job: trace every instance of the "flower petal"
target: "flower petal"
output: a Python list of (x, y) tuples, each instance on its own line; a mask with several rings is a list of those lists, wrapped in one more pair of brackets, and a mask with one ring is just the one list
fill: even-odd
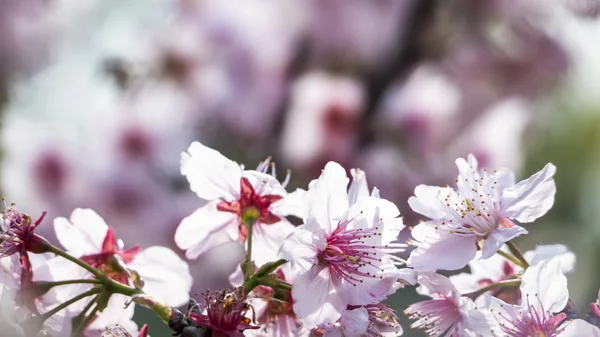
[(175, 242), (179, 248), (186, 250), (186, 257), (189, 259), (195, 259), (201, 254), (221, 244), (232, 241), (236, 241), (238, 232), (236, 215), (232, 213), (218, 211), (217, 206), (218, 200), (207, 204), (197, 210), (189, 216), (183, 219), (176, 231), (175, 236)]
[(236, 199), (239, 193), (242, 170), (238, 164), (230, 160), (217, 151), (207, 147), (198, 142), (193, 142), (188, 149), (188, 153), (182, 153), (181, 158), (181, 173), (186, 176), (192, 190), (202, 199), (209, 201), (217, 199), (222, 199), (229, 201)]
[(456, 270), (464, 267), (476, 255), (476, 241), (477, 237), (473, 235), (462, 235), (446, 233), (435, 229), (435, 227), (428, 223), (421, 223), (414, 228), (411, 233), (415, 240), (419, 242), (418, 247), (412, 251), (406, 265), (418, 271), (449, 270)]
[(564, 309), (569, 299), (569, 293), (567, 287), (567, 279), (562, 272), (559, 259), (545, 261), (530, 267), (525, 271), (520, 288), (524, 298), (529, 295), (532, 306), (537, 306), (538, 311), (542, 309), (553, 313), (557, 313)]
[(65, 218), (61, 217), (54, 219), (54, 227), (58, 241), (68, 252), (77, 257), (99, 253), (102, 251), (102, 245), (106, 236), (109, 227), (101, 217), (94, 211), (90, 209), (82, 209), (78, 208), (73, 211), (69, 221)]
[(556, 171), (556, 167), (549, 163), (544, 168), (527, 179), (522, 181), (515, 185), (506, 189), (502, 193), (502, 202), (505, 216), (523, 223), (531, 222), (542, 216), (553, 206), (556, 189), (553, 177)]
[(443, 201), (445, 196), (456, 193), (450, 188), (425, 185), (418, 185), (415, 189), (414, 193), (415, 195), (409, 198), (408, 201), (409, 205), (413, 211), (425, 216), (431, 219), (438, 220), (446, 218), (448, 215), (448, 210), (446, 205)]
[(335, 287), (328, 268), (324, 268), (316, 266), (297, 276), (292, 289), (292, 296), (294, 299), (294, 311), (302, 321), (308, 328), (315, 328), (323, 324), (331, 324), (336, 322), (341, 316), (347, 305), (347, 300), (338, 294)]
[(291, 267), (298, 272), (303, 272), (307, 270), (317, 263), (317, 255), (318, 249), (325, 249), (326, 243), (324, 234), (320, 228), (321, 232), (315, 231), (317, 225), (311, 227), (310, 224), (315, 223), (314, 219), (306, 224), (298, 227), (285, 239), (280, 248), (277, 257), (290, 261)]
[(553, 245), (540, 245), (536, 246), (535, 250), (525, 252), (524, 255), (525, 259), (532, 265), (539, 264), (537, 263), (555, 258), (559, 259), (561, 267), (563, 274), (568, 274), (574, 270), (576, 257), (574, 253), (569, 250), (565, 245), (559, 244), (555, 244)]
[[(351, 310), (346, 310), (342, 315), (339, 321), (341, 331), (343, 336), (362, 336), (366, 333), (368, 326), (369, 320), (369, 316), (366, 307), (361, 307)], [(325, 337), (329, 336), (327, 333), (323, 336)]]
[(597, 327), (581, 319), (574, 319), (576, 320), (564, 322), (565, 329), (560, 335), (560, 337), (579, 337), (583, 336), (588, 337), (600, 337), (600, 329)]
[(127, 266), (136, 271), (137, 271), (145, 283), (143, 291), (165, 305), (174, 306), (180, 306), (188, 302), (192, 283), (192, 277), (190, 273), (188, 264), (170, 249), (165, 247), (154, 246), (145, 249)]
[(340, 219), (349, 208), (349, 204), (347, 192), (347, 188), (349, 180), (344, 169), (338, 164), (334, 162), (330, 162), (326, 164), (321, 175), (314, 185), (314, 190), (309, 205), (309, 212), (310, 216), (315, 217), (322, 228), (329, 232), (331, 231), (331, 221), (335, 219)]
[(352, 181), (348, 190), (349, 205), (353, 205), (361, 199), (369, 196), (367, 181), (365, 172), (359, 169), (351, 169)]
[(481, 258), (484, 259), (490, 258), (492, 256), (507, 242), (513, 239), (518, 236), (529, 233), (524, 228), (517, 225), (515, 225), (509, 228), (497, 227), (488, 237), (485, 241), (482, 250), (482, 254)]
[(278, 256), (278, 252), (285, 238), (291, 234), (295, 229), (295, 227), (285, 219), (283, 220), (271, 225), (255, 225), (253, 229), (253, 249), (252, 256), (258, 266), (268, 262), (276, 260)]

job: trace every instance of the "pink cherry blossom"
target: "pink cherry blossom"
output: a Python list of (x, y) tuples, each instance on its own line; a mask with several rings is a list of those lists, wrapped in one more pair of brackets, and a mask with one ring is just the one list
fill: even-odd
[(452, 284), (449, 279), (442, 275), (431, 272), (419, 273), (417, 280), (420, 285), (420, 292), (425, 295), (432, 297), (432, 299), (419, 302), (410, 305), (404, 312), (411, 319), (417, 319), (410, 327), (415, 328), (424, 329), (426, 334), (431, 337), (444, 336), (454, 336), (458, 337), (467, 336), (470, 334), (489, 333), (489, 318), (485, 312), (478, 310), (475, 304), (472, 300), (461, 295)]
[(404, 250), (405, 245), (393, 243), (403, 226), (397, 207), (386, 200), (374, 197), (361, 197), (356, 199), (348, 194), (347, 188), (349, 181), (343, 168), (338, 163), (330, 162), (325, 167), (319, 179), (311, 183), (306, 195), (308, 199), (308, 216), (304, 223), (288, 236), (282, 245), (279, 253), (280, 257), (291, 262), (292, 271), (295, 275), (292, 296), (294, 300), (294, 310), (308, 328), (315, 328), (323, 324), (333, 324), (339, 319), (348, 305), (364, 305), (379, 301), (395, 290), (396, 282), (402, 273), (393, 265), (402, 261), (389, 254)]
[(484, 296), (485, 302), (484, 306), (488, 308), (492, 314), (496, 323), (491, 330), (496, 337), (508, 335), (516, 337), (527, 337), (534, 336), (557, 337), (594, 336), (600, 335), (600, 330), (586, 322), (579, 319), (568, 321), (565, 313), (561, 312), (567, 304), (569, 299), (569, 293), (567, 287), (567, 280), (562, 271), (559, 259), (552, 259), (530, 267), (525, 271), (520, 288), (521, 292), (521, 305), (508, 304), (497, 298), (490, 296)]
[(283, 217), (289, 215), (280, 207), (284, 204), (282, 200), (287, 193), (281, 184), (271, 175), (265, 173), (269, 166), (267, 161), (261, 164), (256, 171), (244, 171), (240, 165), (228, 159), (218, 152), (194, 141), (186, 153), (182, 153), (181, 172), (189, 181), (191, 189), (203, 200), (207, 203), (182, 221), (175, 234), (175, 242), (182, 249), (186, 250), (186, 258), (193, 259), (219, 245), (229, 242), (246, 243), (248, 231), (245, 221), (255, 221), (253, 228), (253, 247), (261, 246), (270, 247), (268, 254), (251, 254), (258, 265), (274, 260), (281, 241), (295, 228)]
[(486, 259), (494, 255), (504, 243), (528, 232), (524, 228), (516, 224), (512, 220), (524, 223), (531, 222), (543, 215), (552, 207), (556, 190), (553, 176), (556, 170), (554, 165), (548, 164), (541, 170), (527, 179), (515, 184), (512, 172), (506, 169), (495, 170), (491, 173), (479, 171), (477, 160), (470, 154), (467, 161), (461, 158), (456, 160), (459, 173), (456, 190), (449, 187), (440, 187), (420, 185), (415, 188), (415, 195), (409, 199), (409, 204), (414, 211), (431, 219), (418, 225), (412, 230), (413, 243), (417, 248), (412, 251), (407, 265), (421, 271), (460, 269), (475, 257), (478, 242), (483, 241), (481, 258)]

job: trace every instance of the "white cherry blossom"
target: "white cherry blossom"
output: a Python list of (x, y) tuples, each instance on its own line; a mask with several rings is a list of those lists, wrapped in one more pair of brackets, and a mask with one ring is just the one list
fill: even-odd
[(413, 243), (417, 248), (411, 252), (407, 265), (419, 271), (444, 270), (454, 270), (462, 268), (475, 257), (478, 244), (482, 243), (482, 259), (487, 259), (497, 252), (503, 244), (528, 231), (516, 224), (513, 220), (523, 223), (531, 222), (542, 216), (552, 207), (556, 190), (553, 176), (556, 170), (554, 165), (548, 164), (540, 171), (519, 183), (515, 183), (513, 173), (505, 168), (488, 172), (479, 170), (477, 160), (473, 155), (468, 155), (468, 161), (461, 158), (456, 160), (459, 173), (456, 190), (449, 187), (440, 187), (420, 185), (415, 188), (415, 195), (409, 199), (409, 204), (414, 211), (429, 218), (427, 222), (421, 223), (412, 229)]
[[(69, 219), (63, 218), (56, 218), (54, 222), (55, 229), (58, 240), (69, 253), (88, 263), (93, 267), (101, 270), (114, 280), (129, 285), (133, 284), (130, 275), (134, 272), (138, 273), (144, 282), (143, 290), (158, 301), (167, 305), (178, 306), (187, 302), (192, 284), (192, 280), (187, 263), (182, 260), (170, 249), (163, 247), (156, 246), (143, 249), (139, 246), (128, 249), (123, 249), (123, 242), (117, 238), (113, 229), (106, 224), (102, 218), (91, 209), (75, 209)], [(123, 307), (129, 298), (116, 294), (110, 299), (107, 307), (94, 321), (88, 329), (98, 333), (108, 325), (119, 324), (123, 326), (132, 334), (137, 333), (137, 326), (132, 320), (134, 306)], [(57, 279), (73, 279), (92, 278), (91, 274), (85, 270), (65, 260), (56, 261)], [(83, 284), (61, 287), (63, 301), (89, 289), (91, 285)], [(84, 307), (87, 301), (81, 301), (68, 308), (76, 314)]]
[(398, 278), (403, 277), (404, 273), (398, 270), (394, 264), (401, 261), (390, 254), (404, 249), (406, 245), (393, 243), (403, 226), (397, 207), (386, 200), (370, 196), (355, 198), (347, 189), (349, 181), (343, 168), (338, 163), (328, 162), (318, 180), (312, 182), (307, 193), (309, 197), (308, 216), (304, 223), (288, 236), (281, 247), (279, 257), (290, 261), (292, 270), (296, 274), (292, 291), (294, 301), (294, 310), (308, 328), (315, 328), (323, 324), (332, 324), (337, 322), (348, 305), (365, 305), (380, 301), (397, 288)]
[(182, 153), (181, 166), (181, 173), (186, 176), (191, 188), (206, 204), (182, 221), (175, 234), (175, 241), (179, 248), (185, 250), (187, 259), (193, 259), (219, 245), (229, 242), (246, 243), (248, 229), (243, 220), (253, 220), (253, 247), (262, 246), (270, 248), (268, 254), (251, 254), (258, 265), (275, 260), (280, 243), (295, 228), (283, 217), (289, 215), (285, 210), (285, 203), (281, 201), (287, 193), (275, 176), (265, 173), (269, 167), (268, 160), (264, 162), (254, 171), (244, 171), (240, 165), (230, 160), (217, 151), (209, 148), (198, 142), (193, 142), (186, 153)]
[(470, 298), (462, 297), (447, 277), (433, 272), (425, 272), (418, 275), (417, 281), (420, 285), (419, 292), (424, 295), (431, 297), (432, 299), (419, 302), (410, 305), (404, 312), (412, 319), (417, 319), (410, 327), (415, 328), (424, 329), (425, 333), (430, 337), (447, 336), (459, 337), (476, 336), (485, 336), (489, 331), (490, 318), (487, 312), (482, 310), (478, 310), (475, 303)]
[(600, 332), (597, 328), (586, 322), (579, 319), (567, 320), (567, 315), (562, 312), (569, 300), (569, 293), (567, 287), (567, 280), (562, 271), (560, 259), (556, 258), (530, 267), (525, 271), (520, 288), (521, 294), (521, 305), (508, 304), (497, 298), (490, 296), (483, 297), (486, 302), (484, 306), (491, 311), (496, 323), (491, 330), (494, 336), (502, 337), (507, 335), (515, 337), (528, 337), (533, 336), (556, 337), (598, 336)]
[[(461, 273), (456, 275), (450, 276), (450, 279), (457, 289), (463, 294), (476, 291), (483, 287), (513, 278), (518, 275), (524, 272), (523, 268), (503, 257), (497, 254), (485, 260), (479, 259), (480, 253), (479, 251), (475, 259), (469, 262), (470, 273)], [(541, 262), (555, 258), (559, 259), (563, 273), (567, 274), (573, 271), (575, 264), (575, 255), (566, 246), (559, 244), (552, 245), (539, 245), (533, 250), (528, 251), (523, 254), (525, 258), (530, 265), (536, 265)], [(498, 289), (504, 300), (510, 303), (506, 296), (513, 295), (513, 292), (507, 292), (506, 288)], [(507, 247), (502, 247), (501, 251), (508, 252)]]

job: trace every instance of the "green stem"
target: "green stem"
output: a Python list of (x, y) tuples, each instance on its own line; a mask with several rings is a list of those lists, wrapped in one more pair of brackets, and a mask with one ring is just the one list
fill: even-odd
[(43, 322), (58, 312), (72, 304), (76, 302), (89, 296), (95, 295), (101, 293), (106, 290), (101, 287), (97, 287), (89, 290), (81, 294), (76, 296), (65, 302), (61, 304), (49, 311), (41, 315), (41, 322)]
[(522, 266), (525, 270), (526, 269), (529, 267), (529, 264), (520, 251), (512, 241), (510, 241), (506, 242), (506, 243), (511, 253), (518, 259), (522, 262)]
[(104, 283), (103, 282), (99, 280), (95, 279), (79, 279), (75, 280), (70, 280), (58, 281), (50, 282), (50, 286), (52, 287), (65, 285), (76, 284), (96, 284), (100, 285)]
[(82, 336), (84, 331), (94, 318), (99, 309), (98, 305), (96, 305), (92, 310), (88, 316), (83, 319), (77, 328), (73, 331), (72, 336), (73, 337), (78, 337)]
[[(267, 277), (280, 266), (288, 262), (284, 259), (280, 259), (273, 262), (266, 263), (252, 276), (247, 279), (242, 285), (245, 289), (246, 294), (248, 294), (255, 288), (259, 285), (273, 286), (274, 274), (272, 279)], [(287, 289), (291, 290), (291, 285), (277, 279), (277, 286), (281, 285), (282, 289)]]
[(80, 313), (80, 314), (75, 317), (81, 317), (80, 320), (81, 320), (97, 301), (99, 297), (99, 295), (96, 295), (84, 308)]
[(256, 272), (255, 276), (258, 277), (266, 276), (274, 271), (280, 266), (288, 262), (284, 259), (280, 259), (273, 262), (269, 262), (265, 264)]
[(292, 289), (292, 285), (284, 281), (279, 280), (278, 283), (278, 288), (282, 290), (289, 291), (293, 290)]
[(117, 293), (125, 295), (131, 297), (137, 294), (141, 294), (145, 293), (143, 291), (123, 284), (115, 281), (111, 279), (104, 283), (104, 284), (106, 288), (107, 292), (113, 293)]
[(102, 276), (101, 272), (100, 272), (83, 261), (79, 259), (74, 257), (66, 252), (53, 245), (49, 245), (48, 250), (56, 255), (60, 256), (76, 264), (85, 269), (94, 275), (98, 278), (101, 278)]
[(470, 293), (464, 294), (462, 296), (468, 297), (474, 300), (476, 299), (483, 294), (491, 290), (508, 287), (512, 287), (520, 285), (521, 281), (520, 279), (514, 279), (510, 280), (507, 280), (498, 282), (485, 287), (478, 290)]
[(252, 254), (253, 230), (253, 226), (256, 221), (255, 219), (250, 219), (245, 222), (245, 223), (248, 229), (248, 234), (246, 239), (248, 244), (248, 248), (246, 254), (246, 261), (252, 261)]
[(513, 256), (501, 250), (498, 250), (497, 253), (498, 254), (517, 265), (524, 269), (528, 268), (524, 265), (523, 264), (520, 260)]

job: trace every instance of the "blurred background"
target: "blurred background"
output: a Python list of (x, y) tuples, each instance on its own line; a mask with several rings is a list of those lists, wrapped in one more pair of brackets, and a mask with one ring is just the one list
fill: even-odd
[[(569, 278), (571, 296), (583, 315), (600, 288), (600, 223), (600, 61), (600, 1), (596, 0), (285, 0), (0, 0), (0, 52), (1, 194), (32, 215), (48, 210), (50, 218), (69, 215), (75, 207), (92, 207), (113, 226), (128, 247), (136, 244), (174, 246), (173, 234), (181, 219), (201, 205), (179, 172), (179, 156), (193, 140), (199, 140), (250, 168), (271, 154), (282, 176), (289, 167), (292, 171), (291, 190), (308, 185), (329, 159), (366, 170), (370, 185), (379, 187), (382, 197), (395, 201), (410, 225), (419, 220), (405, 203), (418, 183), (446, 185), (455, 181), (455, 158), (474, 152), (484, 167), (510, 167), (523, 179), (552, 161), (558, 167), (556, 204), (550, 213), (527, 228), (531, 234), (517, 240), (523, 250), (533, 249), (537, 243), (564, 243), (577, 254), (576, 270)], [(216, 248), (199, 261), (191, 261), (196, 291), (226, 287), (226, 278), (243, 256), (242, 248), (235, 245)], [(397, 293), (389, 302), (398, 312), (419, 298), (411, 288)], [(158, 322), (151, 321), (152, 336), (166, 336), (170, 333)], [(138, 323), (153, 317), (137, 309)], [(40, 229), (53, 238), (50, 220)], [(404, 336), (422, 336), (421, 331), (409, 331), (407, 322)]]

